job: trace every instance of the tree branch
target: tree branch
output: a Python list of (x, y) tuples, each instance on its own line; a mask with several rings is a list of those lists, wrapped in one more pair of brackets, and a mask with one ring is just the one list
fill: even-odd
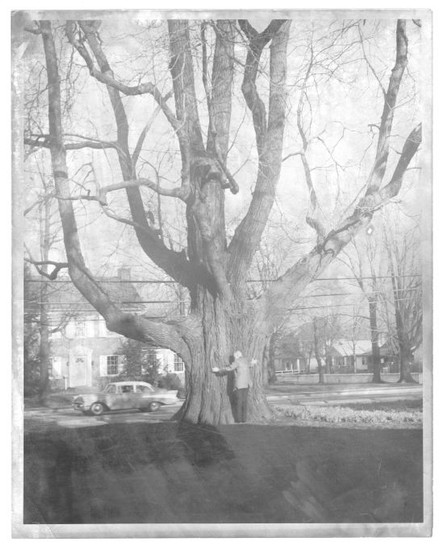
[[(61, 270), (65, 268), (69, 268), (69, 264), (65, 262), (45, 261), (34, 261), (30, 255), (30, 258), (25, 258), (25, 261), (33, 265), (36, 269), (39, 274), (46, 278), (50, 280), (54, 280), (57, 278), (58, 274)], [(50, 265), (54, 266), (53, 272), (49, 273), (39, 268), (39, 266), (44, 266), (46, 265)], [(29, 249), (28, 252), (29, 255)]]
[(313, 47), (311, 43), (310, 51), (311, 55), (299, 96), (297, 111), (297, 126), (302, 142), (302, 149), (300, 153), (302, 163), (306, 182), (309, 194), (310, 206), (306, 216), (306, 223), (316, 231), (318, 242), (321, 242), (327, 232), (320, 220), (320, 211), (319, 204), (311, 175), (311, 171), (307, 157), (307, 151), (309, 143), (304, 129), (302, 120), (303, 104), (307, 84), (314, 62)]
[[(70, 277), (77, 289), (105, 319), (108, 328), (130, 338), (146, 341), (148, 336), (158, 345), (172, 349), (189, 360), (189, 353), (177, 327), (164, 323), (155, 323), (143, 317), (122, 312), (112, 301), (86, 267), (82, 253), (74, 211), (71, 202), (59, 199), (58, 204), (61, 219)], [(50, 151), (56, 191), (60, 197), (69, 197), (69, 186), (67, 172), (66, 153), (63, 144), (60, 80), (58, 72), (58, 63), (52, 31), (51, 22), (42, 20), (41, 25), (48, 77), (48, 112), (51, 141)]]
[(152, 114), (146, 125), (143, 129), (137, 141), (135, 148), (133, 152), (132, 157), (133, 170), (135, 170), (142, 147), (147, 134), (151, 127), (154, 121), (161, 109), (158, 105), (155, 110)]
[[(247, 88), (247, 95), (251, 94), (248, 100), (252, 108), (259, 155), (257, 179), (251, 202), (247, 213), (237, 228), (228, 249), (229, 253), (228, 273), (231, 284), (236, 284), (245, 278), (258, 247), (274, 202), (276, 186), (279, 179), (282, 161), (283, 136), (285, 123), (286, 98), (287, 47), (290, 22), (273, 20), (263, 33), (257, 34), (248, 22), (240, 22), (241, 27), (250, 40), (250, 48), (244, 75), (244, 84)], [(269, 112), (267, 122), (262, 104), (256, 95), (255, 84), (259, 61), (258, 56), (271, 38), (270, 57)]]
[[(167, 104), (168, 99), (171, 97), (171, 92), (163, 96), (157, 87), (152, 82), (142, 83), (136, 86), (128, 86), (122, 83), (115, 78), (109, 66), (106, 67), (102, 66), (100, 70), (96, 68), (93, 60), (83, 42), (76, 37), (76, 25), (74, 21), (68, 21), (66, 27), (67, 38), (84, 60), (91, 75), (97, 80), (102, 83), (112, 87), (125, 95), (132, 96), (148, 94), (152, 96), (162, 110), (165, 116), (175, 132), (180, 133), (181, 128), (180, 124)], [(91, 26), (86, 22), (79, 22), (79, 26), (86, 34), (92, 32)]]
[(127, 180), (114, 184), (99, 188), (97, 195), (83, 194), (76, 196), (68, 196), (62, 197), (58, 196), (56, 197), (62, 200), (68, 200), (73, 201), (78, 200), (97, 201), (103, 206), (108, 206), (107, 194), (114, 191), (125, 189), (145, 187), (151, 189), (160, 195), (178, 198), (186, 203), (190, 190), (183, 187), (179, 187), (171, 189), (163, 188), (151, 180), (144, 178), (138, 178), (140, 179)]
[(264, 305), (263, 309), (264, 313), (263, 322), (274, 323), (279, 316), (279, 310), (284, 299), (286, 306), (298, 297), (300, 292), (311, 282), (315, 280), (320, 274), (352, 239), (361, 230), (371, 222), (374, 212), (378, 210), (399, 193), (404, 175), (421, 142), (421, 123), (409, 135), (404, 145), (402, 153), (390, 181), (381, 191), (375, 190), (372, 194), (364, 196), (359, 202), (352, 215), (343, 221), (324, 238), (323, 242), (319, 244), (303, 257), (283, 275), (272, 284), (262, 299)]
[[(114, 149), (118, 149), (117, 143), (104, 141), (98, 139), (90, 138), (83, 141), (71, 143), (65, 143), (64, 146), (65, 150), (77, 150), (85, 148), (90, 148), (99, 150), (112, 148)], [(42, 135), (34, 139), (30, 138), (25, 138), (24, 141), (25, 145), (36, 147), (40, 147), (50, 149), (51, 146), (50, 141), (50, 136), (46, 135)]]
[(384, 105), (379, 128), (379, 133), (375, 161), (367, 182), (367, 188), (366, 192), (369, 196), (380, 187), (386, 171), (389, 149), (389, 144), (394, 115), (399, 90), (403, 75), (408, 62), (407, 56), (408, 52), (408, 41), (406, 33), (406, 21), (401, 19), (397, 21), (396, 38), (396, 60), (391, 74), (387, 91), (384, 95)]
[[(208, 80), (208, 63), (207, 59), (206, 22), (201, 22), (202, 62), (202, 79), (206, 97), (209, 122), (208, 131), (207, 150), (215, 155), (221, 169), (227, 179), (228, 185), (223, 186), (229, 188), (233, 194), (238, 194), (239, 186), (227, 167), (226, 162), (231, 114), (231, 90), (233, 78), (233, 41), (229, 39), (233, 33), (230, 21), (218, 21), (214, 27), (216, 31), (216, 46), (213, 64), (212, 95), (210, 91)], [(226, 31), (230, 36), (222, 38), (219, 27)]]
[(252, 114), (254, 127), (256, 136), (257, 147), (259, 155), (262, 153), (267, 125), (266, 118), (266, 111), (264, 103), (260, 97), (257, 89), (256, 82), (260, 59), (264, 48), (278, 31), (285, 21), (283, 20), (273, 20), (262, 33), (258, 33), (247, 20), (238, 20), (239, 25), (248, 40), (248, 52), (244, 71), (244, 75), (242, 85), (242, 90), (246, 103)]
[[(159, 267), (181, 284), (189, 288), (199, 281), (205, 286), (212, 284), (211, 277), (202, 265), (194, 266), (187, 259), (185, 253), (179, 253), (169, 249), (159, 238), (158, 233), (148, 224), (140, 191), (140, 186), (146, 186), (159, 193), (184, 199), (190, 190), (185, 186), (180, 190), (166, 190), (147, 179), (135, 180), (133, 160), (129, 152), (128, 142), (129, 130), (127, 117), (118, 86), (114, 86), (111, 81), (106, 81), (107, 87), (117, 126), (117, 140), (118, 146), (122, 153), (119, 157), (120, 165), (124, 182), (104, 189), (105, 193), (99, 189), (96, 195), (100, 198), (100, 202), (106, 204), (106, 193), (115, 189), (124, 188), (127, 194), (134, 228), (140, 245), (147, 256)], [(92, 23), (80, 20), (79, 25), (98, 64), (101, 72), (113, 80), (114, 76), (101, 46), (96, 27)], [(73, 22), (67, 24), (67, 31), (74, 46), (79, 49), (87, 64), (91, 65), (93, 61), (83, 42), (75, 38), (74, 33)]]

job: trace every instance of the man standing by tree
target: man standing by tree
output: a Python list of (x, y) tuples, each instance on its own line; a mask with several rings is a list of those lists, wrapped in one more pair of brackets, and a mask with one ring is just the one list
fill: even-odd
[(241, 351), (236, 351), (233, 356), (234, 360), (231, 365), (224, 369), (214, 368), (212, 372), (224, 374), (231, 371), (235, 371), (235, 384), (234, 389), (236, 393), (236, 421), (239, 423), (245, 423), (247, 419), (248, 390), (252, 383), (250, 372), (250, 367), (257, 363), (253, 359), (250, 365), (247, 359), (243, 356)]

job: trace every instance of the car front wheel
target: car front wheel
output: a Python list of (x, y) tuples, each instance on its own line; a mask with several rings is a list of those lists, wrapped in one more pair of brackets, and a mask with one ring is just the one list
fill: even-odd
[(104, 413), (105, 409), (104, 405), (102, 403), (96, 402), (97, 403), (93, 403), (90, 408), (90, 411), (93, 415), (98, 416), (102, 415)]
[(160, 407), (160, 403), (156, 402), (153, 402), (149, 404), (148, 409), (151, 412), (157, 411)]

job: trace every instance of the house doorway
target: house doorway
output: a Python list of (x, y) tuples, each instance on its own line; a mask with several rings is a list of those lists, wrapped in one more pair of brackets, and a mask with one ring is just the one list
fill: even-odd
[(69, 387), (75, 387), (88, 385), (88, 381), (87, 376), (88, 373), (87, 368), (87, 356), (75, 356), (71, 362), (70, 360), (69, 373)]

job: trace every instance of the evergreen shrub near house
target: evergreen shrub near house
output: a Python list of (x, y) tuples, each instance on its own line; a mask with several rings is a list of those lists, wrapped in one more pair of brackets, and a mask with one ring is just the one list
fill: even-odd
[(141, 342), (130, 339), (127, 339), (122, 345), (116, 354), (123, 356), (123, 368), (117, 376), (113, 376), (111, 381), (121, 381), (130, 380), (143, 381), (149, 383), (153, 386), (168, 390), (184, 390), (183, 385), (177, 374), (165, 372), (165, 373), (159, 372), (160, 368), (160, 364), (158, 360), (153, 358), (153, 348)]
[(159, 388), (170, 390), (179, 390), (183, 389), (183, 385), (180, 379), (177, 374), (173, 373), (166, 373), (160, 377), (158, 384)]

